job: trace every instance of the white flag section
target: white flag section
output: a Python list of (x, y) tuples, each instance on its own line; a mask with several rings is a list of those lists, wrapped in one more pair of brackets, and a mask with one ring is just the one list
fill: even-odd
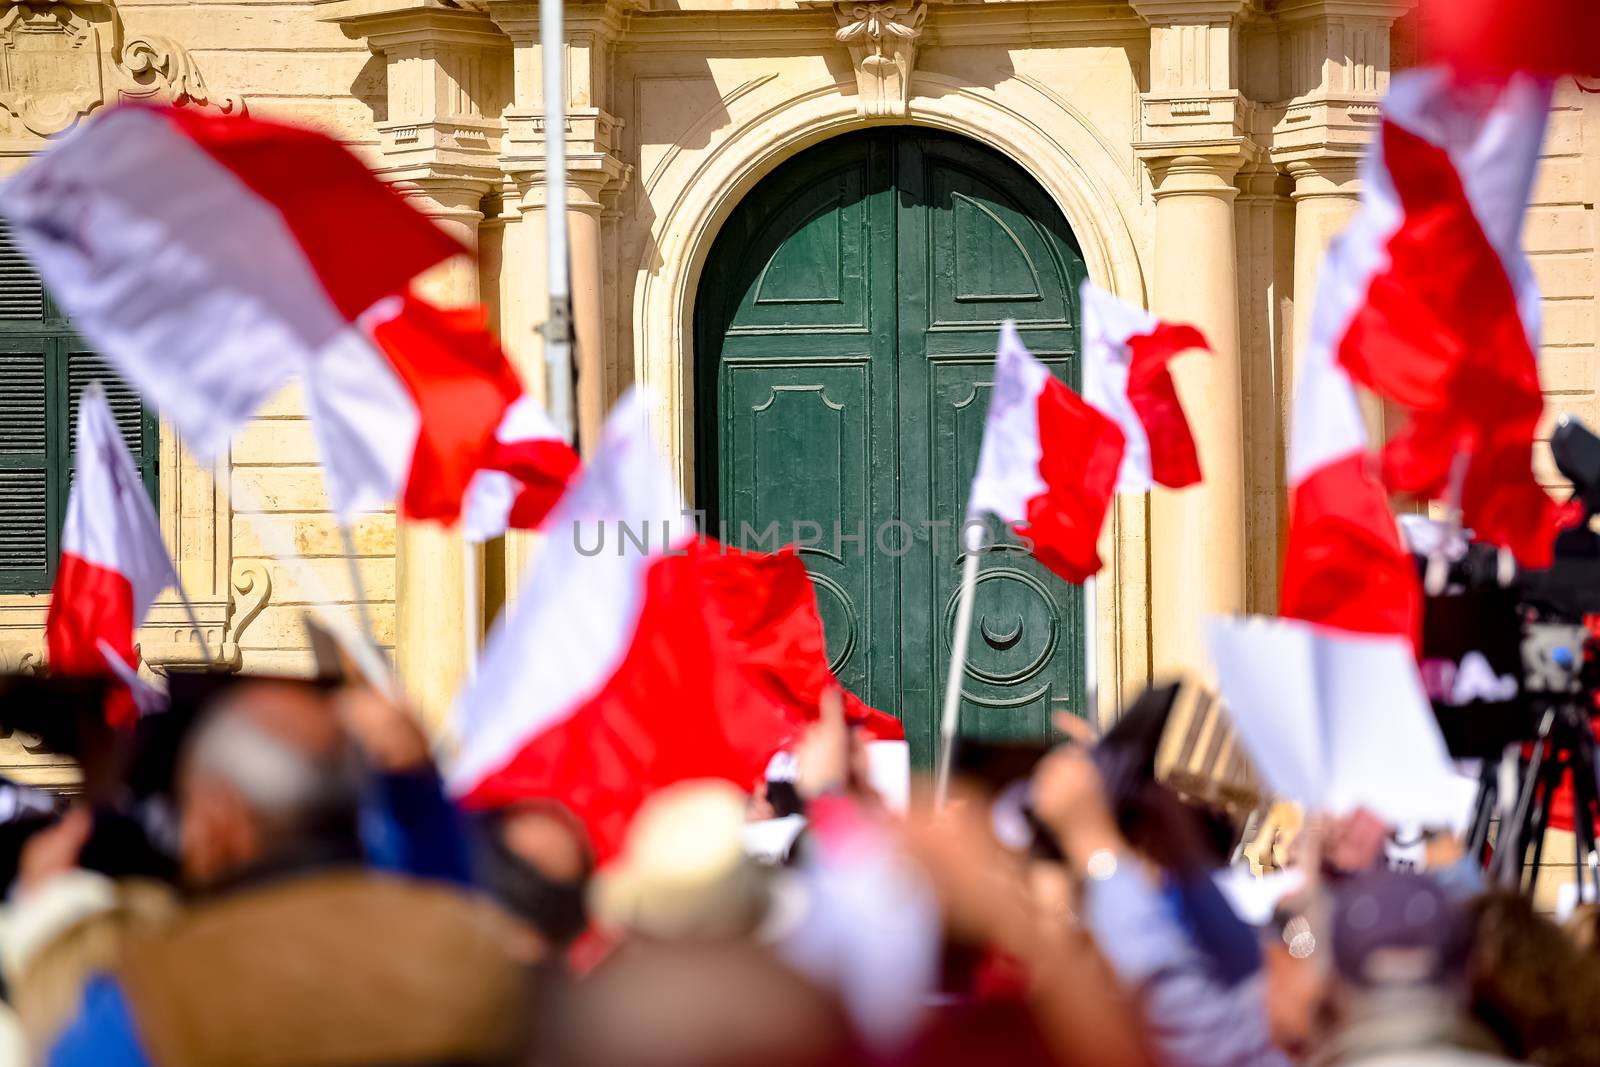
[(1362, 806), (1390, 824), (1406, 822), (1457, 827), (1472, 799), (1454, 770), (1418, 675), (1412, 645), (1404, 637), (1337, 632), (1292, 619), (1212, 619), (1207, 627), (1210, 651), (1230, 717), (1253, 762), (1277, 793), (1314, 809), (1343, 814)]

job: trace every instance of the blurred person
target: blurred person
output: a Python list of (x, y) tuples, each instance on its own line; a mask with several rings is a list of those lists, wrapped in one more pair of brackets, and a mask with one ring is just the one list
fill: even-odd
[(783, 964), (767, 948), (748, 940), (722, 938), (655, 940), (635, 938), (606, 960), (583, 982), (572, 988), (559, 1013), (561, 1023), (539, 1055), (540, 1067), (845, 1067), (863, 1061), (853, 1042), (844, 1012), (834, 998)]
[[(1164, 890), (1160, 877), (1131, 846), (1112, 811), (1101, 776), (1089, 752), (1082, 745), (1068, 744), (1056, 748), (1036, 769), (1032, 794), (1035, 814), (1056, 837), (1079, 887), (1079, 916), (1119, 983), (1136, 997), (1142, 1012), (1143, 1030), (1160, 1063), (1181, 1067), (1285, 1067), (1290, 1060), (1273, 1044), (1261, 972), (1231, 973), (1257, 959), (1252, 952), (1244, 963), (1228, 938), (1207, 949), (1198, 942), (1193, 913), (1181, 913), (1172, 895)], [(1163, 847), (1179, 851), (1194, 845), (1182, 842), (1183, 828), (1168, 824)], [(1160, 818), (1154, 807), (1146, 815)]]
[(1430, 876), (1373, 869), (1333, 884), (1325, 944), (1310, 945), (1310, 952), (1331, 954), (1322, 1032), (1307, 1061), (1311, 1064), (1370, 1067), (1458, 1067), (1511, 1063), (1491, 1034), (1467, 1013), (1467, 968), (1474, 935), (1471, 916), (1463, 906)]
[[(65, 1021), (77, 1011), (88, 976), (115, 968), (122, 944), (132, 933), (149, 934), (180, 913), (180, 901), (174, 887), (178, 862), (149, 836), (139, 809), (96, 808), (76, 810), (47, 832), (41, 832), (52, 820), (26, 827), (26, 840), (13, 844), (19, 868), (7, 905), (0, 912), (0, 964), (34, 1047), (47, 1050)], [(345, 732), (353, 739), (360, 758), (360, 853), (370, 867), (464, 884), (469, 878), (459, 818), (444, 792), (420, 727), (406, 709), (363, 688), (328, 689), (325, 685), (283, 681), (272, 683), (280, 697), (318, 708), (319, 729)], [(165, 733), (171, 740), (138, 752), (124, 774), (160, 791), (143, 811), (172, 811), (166, 800), (178, 753), (170, 749), (222, 696), (259, 682), (247, 677), (184, 676), (184, 710)], [(181, 833), (174, 815), (170, 832), (173, 854), (179, 849)]]
[(570, 947), (588, 927), (589, 917), (586, 898), (595, 863), (582, 827), (572, 815), (555, 802), (536, 800), (481, 813), (474, 822), (474, 868), (478, 883), (515, 917), (556, 957)]
[(770, 913), (772, 872), (745, 855), (743, 840), (747, 795), (733, 784), (717, 778), (679, 782), (653, 793), (640, 808), (629, 829), (621, 851), (594, 877), (588, 897), (589, 908), (602, 932), (628, 939), (714, 942), (752, 938)]
[[(504, 947), (516, 941), (510, 922), (495, 908), (442, 883), (368, 870), (360, 829), (362, 778), (355, 748), (322, 696), (303, 686), (254, 681), (228, 690), (188, 737), (176, 775), (182, 874), (196, 902), (159, 931), (129, 932), (112, 971), (88, 982), (79, 1012), (56, 1044), (48, 1060), (54, 1065), (299, 1065), (484, 1064), (497, 1062), (515, 1043), (526, 972)], [(60, 871), (69, 870), (74, 859), (67, 847), (55, 858)]]
[(1570, 938), (1571, 926), (1566, 931), (1536, 911), (1527, 897), (1510, 891), (1482, 895), (1468, 904), (1475, 938), (1466, 974), (1473, 1019), (1491, 1031), (1512, 1058), (1555, 1067), (1600, 1062), (1600, 1021), (1593, 1006), (1600, 1000), (1600, 959)]

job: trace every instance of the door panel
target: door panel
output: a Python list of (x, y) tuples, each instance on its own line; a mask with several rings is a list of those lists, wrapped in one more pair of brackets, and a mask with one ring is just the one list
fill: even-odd
[[(782, 541), (800, 540), (840, 679), (872, 704), (902, 715), (918, 763), (935, 756), (937, 714), (948, 660), (959, 572), (958, 531), (981, 440), (999, 322), (1013, 317), (1031, 348), (1067, 382), (1077, 383), (1076, 287), (1084, 272), (1074, 241), (1053, 202), (1021, 169), (971, 141), (898, 127), (837, 138), (800, 155), (760, 184), (730, 218), (709, 259), (697, 309), (701, 501), (732, 543), (752, 547), (774, 521)], [(991, 737), (1036, 738), (1048, 735), (1052, 710), (1081, 710), (1082, 646), (1079, 592), (1039, 567), (1010, 532), (991, 523), (993, 548), (982, 561), (963, 699), (963, 732)]]

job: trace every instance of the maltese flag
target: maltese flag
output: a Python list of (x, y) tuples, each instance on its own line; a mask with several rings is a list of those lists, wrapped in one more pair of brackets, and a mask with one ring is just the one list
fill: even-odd
[[(76, 474), (68, 500), (57, 573), (46, 620), (48, 667), (55, 674), (109, 675), (129, 683), (137, 665), (133, 634), (159, 593), (179, 582), (161, 535), (158, 517), (99, 383), (93, 383), (81, 393), (76, 434)], [(113, 726), (130, 726), (137, 714), (132, 693), (119, 688), (108, 703), (107, 714)]]
[[(743, 553), (697, 539), (673, 477), (651, 442), (642, 399), (632, 392), (610, 414), (595, 461), (559, 503), (545, 525), (550, 535), (516, 603), (490, 634), (475, 678), (456, 704), (454, 725), (458, 746), (448, 781), (467, 806), (485, 808), (536, 797), (558, 799), (584, 823), (601, 860), (616, 852), (633, 815), (649, 794), (676, 781), (714, 776), (753, 788), (777, 752), (797, 741), (805, 722), (815, 718), (824, 690), (837, 684), (828, 667), (812, 583), (795, 553)], [(885, 719), (846, 695), (846, 714), (872, 727)]]
[(1204, 336), (1193, 326), (1163, 322), (1149, 312), (1121, 300), (1086, 280), (1080, 287), (1083, 355), (1083, 399), (1115, 421), (1126, 441), (1116, 490), (1121, 493), (1143, 493), (1157, 484), (1170, 488), (1182, 488), (1202, 481), (1197, 450), (1167, 365), (1173, 357), (1189, 349), (1210, 350)]
[(1383, 104), (1383, 125), (1363, 164), (1363, 205), (1349, 228), (1331, 243), (1320, 280), (1306, 359), (1323, 363), (1331, 355), (1355, 381), (1407, 410), (1410, 420), (1386, 443), (1383, 476), (1391, 488), (1438, 500), (1459, 499), (1463, 524), (1486, 541), (1508, 547), (1525, 567), (1549, 566), (1555, 535), (1569, 517), (1535, 481), (1531, 453), (1544, 406), (1536, 362), (1540, 333), (1540, 293), (1521, 244), (1521, 230), (1539, 159), (1551, 93), (1549, 82), (1527, 75), (1472, 82), (1439, 67), (1397, 75)]
[(1170, 326), (1087, 284), (1083, 290), (1084, 396), (1075, 394), (1024, 347), (1013, 323), (1003, 323), (996, 359), (994, 385), (967, 511), (968, 526), (990, 513), (1011, 524), (1032, 543), (1033, 555), (1067, 582), (1081, 583), (1101, 568), (1096, 543), (1115, 492), (1145, 492), (1157, 483), (1177, 488), (1198, 482), (1200, 470), (1194, 442), (1165, 363), (1176, 353), (1190, 347), (1205, 347), (1204, 339), (1193, 327)]
[(1402, 543), (1399, 528), (1367, 448), (1367, 436), (1355, 388), (1328, 348), (1312, 346), (1301, 358), (1293, 406), (1288, 461), (1290, 512), (1280, 603), (1281, 615), (1352, 632), (1419, 637), (1421, 592), (1415, 565)]
[[(294, 375), (301, 375), (334, 509), (347, 521), (359, 511), (396, 504), (404, 518), (455, 522), (477, 471), (499, 469), (513, 476), (503, 522), (537, 523), (532, 497), (517, 510), (516, 499), (530, 485), (551, 498), (548, 482), (566, 483), (576, 459), (553, 445), (516, 470), (503, 451), (527, 436), (523, 389), (477, 309), (445, 312), (404, 294), (417, 273), (466, 250), (408, 204), (337, 142), (320, 133), (256, 119), (207, 115), (191, 109), (128, 105), (113, 109), (43, 153), (9, 181), (1, 205), (18, 241), (78, 328), (207, 463), (222, 455), (235, 429)], [(493, 535), (496, 509), (480, 503), (474, 515)]]

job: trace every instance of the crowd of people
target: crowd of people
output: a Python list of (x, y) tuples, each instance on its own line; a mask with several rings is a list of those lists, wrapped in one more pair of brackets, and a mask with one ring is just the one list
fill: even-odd
[[(720, 781), (687, 781), (654, 794), (633, 820), (623, 851), (597, 865), (580, 824), (557, 802), (542, 799), (490, 812), (462, 812), (446, 798), (425, 735), (407, 711), (367, 689), (251, 679), (221, 689), (183, 737), (166, 799), (174, 870), (94, 844), (113, 813), (103, 804), (24, 816), (0, 931), (8, 1056), (54, 1067), (364, 1067), (514, 1065), (565, 1067), (801, 1067), (843, 1065), (1039, 1064), (1198, 1067), (1309, 1064), (1600, 1063), (1600, 920), (1583, 909), (1563, 928), (1514, 893), (1486, 891), (1475, 860), (1436, 840), (1423, 871), (1388, 870), (1384, 827), (1365, 811), (1309, 819), (1287, 851), (1286, 891), (1257, 916), (1217, 889), (1238, 830), (1152, 781), (1123, 782), (1079, 724), (1031, 769), (1020, 806), (1008, 807), (979, 781), (958, 782), (944, 804), (917, 797), (904, 815), (890, 811), (865, 782), (860, 742), (831, 698), (795, 749), (791, 804), (804, 809), (804, 830), (775, 856), (750, 847), (752, 829), (770, 825), (773, 798)], [(135, 837), (159, 854), (160, 821), (141, 817)]]

